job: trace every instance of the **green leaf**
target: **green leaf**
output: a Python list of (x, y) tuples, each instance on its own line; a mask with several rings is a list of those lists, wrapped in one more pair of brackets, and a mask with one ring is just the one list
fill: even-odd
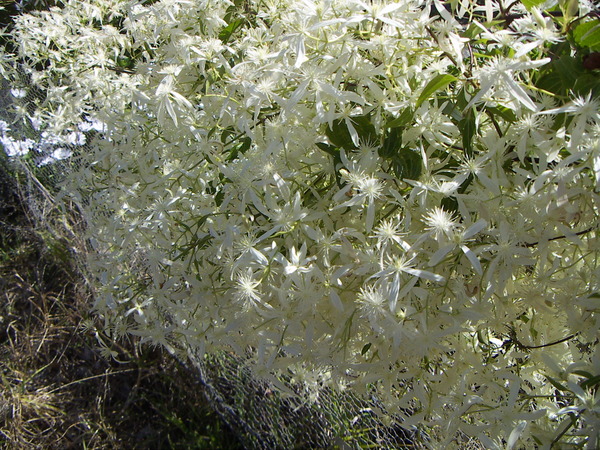
[(361, 351), (361, 355), (365, 355), (368, 351), (370, 348), (372, 344), (370, 343), (368, 343), (364, 345)]
[(448, 74), (439, 74), (431, 80), (429, 82), (425, 87), (418, 99), (416, 105), (417, 108), (426, 100), (430, 98), (435, 92), (444, 88), (454, 81), (457, 81), (457, 78), (452, 75)]
[(565, 392), (569, 392), (570, 390), (565, 386), (551, 377), (547, 375), (546, 376), (546, 377), (551, 384), (555, 387), (561, 391)]
[(322, 150), (329, 154), (335, 158), (339, 158), (340, 153), (339, 149), (331, 145), (330, 145), (323, 143), (316, 143), (317, 147)]
[(417, 180), (420, 176), (422, 169), (422, 158), (419, 152), (408, 149), (403, 149), (391, 158), (391, 167), (396, 176), (401, 180), (406, 179)]
[(454, 117), (455, 111), (459, 112), (465, 109), (469, 103), (470, 98), (467, 100), (466, 90), (464, 86), (457, 92), (456, 99), (450, 110), (449, 116)]
[(243, 154), (251, 147), (252, 139), (249, 137), (247, 136), (243, 138), (240, 145), (238, 149), (239, 152)]
[(406, 108), (397, 118), (393, 119), (386, 124), (386, 128), (392, 128), (403, 127), (412, 121), (414, 115), (414, 111), (410, 108)]
[(239, 28), (245, 23), (245, 19), (239, 18), (232, 21), (224, 28), (220, 31), (218, 37), (224, 44), (228, 42), (231, 37), (235, 32)]
[(328, 126), (326, 130), (326, 134), (329, 140), (334, 147), (343, 148), (354, 148), (354, 146), (348, 129), (345, 123), (342, 119), (338, 119), (332, 122), (332, 127)]
[(600, 384), (600, 375), (598, 375), (589, 378), (580, 384), (580, 386), (584, 389), (586, 389), (591, 388)]
[(477, 37), (483, 32), (483, 30), (475, 24), (471, 23), (468, 27), (461, 35), (461, 37), (462, 37), (475, 40), (474, 39)]
[(585, 22), (578, 25), (573, 32), (573, 37), (576, 43), (581, 47), (585, 47), (589, 48), (593, 51), (600, 51), (600, 19), (596, 19), (596, 20)]
[[(357, 148), (353, 141), (345, 119), (338, 119), (333, 121), (333, 128), (327, 127), (326, 134), (332, 144), (336, 147), (341, 147), (348, 150)], [(378, 138), (376, 130), (372, 123), (369, 115), (365, 115), (361, 116), (355, 116), (350, 118), (352, 124), (358, 135), (360, 140), (364, 142), (376, 142)]]
[(476, 124), (474, 111), (471, 107), (466, 113), (466, 115), (459, 121), (458, 126), (460, 132), (462, 137), (463, 150), (466, 156), (471, 157), (473, 154), (473, 138), (476, 133)]
[(225, 129), (221, 132), (220, 140), (221, 138), (221, 143), (224, 144), (228, 143), (228, 139), (235, 135), (235, 130), (233, 127), (229, 127)]
[(530, 320), (526, 313), (522, 313), (517, 319), (521, 320), (524, 323), (528, 323)]
[(600, 80), (595, 74), (585, 71), (580, 61), (566, 53), (543, 69), (542, 75), (536, 84), (538, 88), (548, 91), (560, 96), (567, 97), (572, 92), (578, 95), (584, 96), (591, 92), (596, 96), (600, 95)]
[[(334, 146), (323, 143), (316, 143), (317, 147), (333, 157), (333, 161), (332, 161), (334, 169), (336, 168), (337, 164), (341, 162), (340, 149)], [(335, 174), (336, 182), (340, 188), (343, 184), (339, 171), (334, 170)]]
[(399, 128), (392, 128), (384, 140), (382, 147), (379, 148), (378, 153), (380, 157), (388, 159), (391, 158), (398, 153), (401, 147), (402, 141), (402, 130)]
[(522, 4), (529, 10), (542, 4), (545, 3), (546, 0), (522, 0)]
[(238, 144), (231, 149), (230, 154), (228, 161), (232, 161), (236, 159), (238, 157), (239, 153), (243, 154), (250, 148), (252, 143), (252, 139), (247, 136), (240, 140)]
[(503, 106), (496, 106), (494, 107), (487, 107), (486, 110), (493, 114), (500, 117), (506, 121), (511, 123), (517, 120), (515, 113), (510, 109)]
[(572, 373), (589, 379), (593, 377), (593, 375), (589, 372), (582, 370), (574, 370)]
[(440, 205), (440, 207), (450, 214), (458, 214), (459, 212), (458, 202), (456, 198), (457, 197), (452, 196), (450, 197), (445, 197), (441, 200)]

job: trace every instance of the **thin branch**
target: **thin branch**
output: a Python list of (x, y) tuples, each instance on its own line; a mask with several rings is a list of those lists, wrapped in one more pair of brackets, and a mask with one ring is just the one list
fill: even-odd
[(551, 346), (559, 344), (565, 342), (574, 338), (577, 334), (577, 333), (568, 336), (559, 340), (546, 344), (534, 346), (528, 346), (521, 343), (517, 340), (513, 339), (516, 344), (517, 344), (519, 348), (531, 350), (529, 349), (537, 349)]
[[(548, 239), (548, 241), (552, 241), (562, 239), (564, 239), (570, 236), (580, 236), (588, 233), (592, 231), (597, 228), (598, 228), (598, 225), (594, 225), (584, 230), (577, 232), (572, 235), (564, 235), (556, 236), (552, 238)], [(541, 242), (539, 241), (536, 242), (523, 244), (523, 247), (529, 248), (537, 245)]]
[(578, 333), (574, 333), (564, 338), (545, 344), (533, 346), (525, 345), (521, 343), (517, 337), (516, 330), (511, 326), (507, 326), (509, 332), (508, 334), (509, 340), (504, 343), (511, 343), (515, 345), (519, 349), (523, 350), (527, 350), (538, 349), (552, 346), (568, 341), (572, 339), (578, 335)]

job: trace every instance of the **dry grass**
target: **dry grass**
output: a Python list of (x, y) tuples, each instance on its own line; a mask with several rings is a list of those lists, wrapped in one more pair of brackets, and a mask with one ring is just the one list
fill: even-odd
[(101, 353), (89, 308), (90, 302), (79, 275), (69, 260), (65, 247), (36, 224), (19, 200), (13, 181), (0, 162), (0, 448), (86, 448), (93, 449), (116, 448), (240, 448), (239, 444), (206, 403), (201, 386), (189, 371), (158, 350), (142, 349), (133, 342), (118, 345), (111, 349), (119, 352), (116, 358), (107, 360)]

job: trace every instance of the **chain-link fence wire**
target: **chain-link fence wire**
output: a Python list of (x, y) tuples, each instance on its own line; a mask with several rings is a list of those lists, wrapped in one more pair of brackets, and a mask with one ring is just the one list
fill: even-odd
[(16, 230), (7, 229), (9, 221), (6, 214), (10, 213), (11, 205), (17, 201), (26, 206), (28, 225), (33, 227), (39, 235), (43, 236), (47, 245), (55, 256), (74, 261), (81, 275), (85, 264), (85, 247), (82, 218), (77, 214), (77, 209), (66, 199), (58, 201), (61, 196), (61, 184), (76, 167), (75, 160), (68, 157), (77, 149), (84, 150), (86, 145), (75, 145), (63, 139), (38, 131), (31, 123), (23, 121), (16, 112), (18, 108), (33, 108), (42, 97), (42, 93), (35, 89), (14, 89), (8, 81), (0, 80), (0, 182), (2, 186), (0, 202), (0, 221), (7, 232), (24, 232), (24, 229)]
[(258, 449), (295, 448), (419, 448), (418, 438), (397, 425), (385, 425), (382, 420), (385, 416), (383, 406), (375, 399), (362, 399), (350, 392), (340, 392), (325, 388), (319, 391), (318, 399), (310, 399), (301, 383), (297, 383), (281, 377), (277, 379), (277, 384), (254, 377), (251, 367), (244, 359), (231, 353), (220, 353), (195, 360), (195, 367), (206, 389), (206, 394), (215, 410), (235, 429), (246, 447)]
[[(204, 392), (210, 405), (236, 434), (245, 447), (255, 449), (302, 448), (422, 448), (426, 439), (403, 429), (375, 397), (363, 398), (349, 391), (340, 392), (327, 388), (318, 388), (318, 398), (314, 398), (314, 389), (308, 389), (300, 382), (280, 376), (272, 381), (261, 379), (253, 373), (250, 355), (246, 357), (225, 352), (215, 354), (193, 355), (182, 363), (192, 368), (204, 387)], [(45, 231), (53, 242), (79, 264), (80, 273), (85, 276), (85, 254), (87, 247), (84, 236), (84, 225), (75, 205), (65, 203), (61, 185), (68, 175), (78, 168), (76, 154), (91, 151), (89, 136), (96, 131), (83, 121), (81, 130), (65, 136), (53, 136), (41, 131), (43, 127), (22, 121), (15, 108), (32, 108), (43, 99), (43, 93), (32, 89), (14, 89), (8, 81), (3, 80), (0, 91), (0, 143), (3, 149), (0, 156), (0, 181), (2, 192), (17, 192), (21, 202), (25, 202), (35, 228)], [(0, 204), (3, 214), (10, 214), (10, 200), (5, 198)]]

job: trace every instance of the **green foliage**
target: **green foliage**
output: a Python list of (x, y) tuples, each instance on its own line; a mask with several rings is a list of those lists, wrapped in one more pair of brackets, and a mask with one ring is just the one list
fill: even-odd
[(473, 139), (477, 132), (477, 129), (475, 117), (475, 112), (470, 108), (460, 120), (458, 124), (459, 130), (461, 131), (463, 150), (466, 156), (471, 157), (473, 154)]
[(529, 10), (530, 10), (535, 7), (537, 7), (543, 4), (547, 0), (522, 0), (522, 4)]
[(567, 54), (567, 48), (563, 47), (564, 49), (561, 55), (540, 71), (540, 76), (536, 84), (537, 87), (546, 91), (554, 94), (562, 98), (567, 98), (571, 92), (581, 96), (585, 96), (591, 92), (595, 98), (600, 94), (600, 79), (597, 75), (590, 71), (585, 70), (580, 59)]
[(386, 128), (394, 128), (403, 127), (409, 124), (413, 120), (414, 114), (414, 110), (411, 108), (405, 108), (399, 115), (399, 116), (391, 120), (386, 123)]
[[(345, 119), (337, 119), (333, 121), (332, 127), (327, 126), (326, 134), (330, 142), (335, 146), (349, 150), (357, 148), (357, 146), (352, 139), (351, 132)], [(369, 114), (360, 116), (353, 116), (348, 119), (356, 132), (360, 142), (367, 144), (377, 143), (378, 139), (377, 131), (371, 121), (371, 118)]]
[(418, 180), (422, 171), (422, 155), (417, 151), (404, 148), (391, 158), (391, 165), (395, 175), (401, 180), (407, 179), (412, 180)]
[(227, 10), (227, 12), (224, 17), (224, 21), (228, 24), (218, 33), (218, 38), (226, 45), (238, 30), (249, 23), (248, 6), (246, 0), (235, 0)]
[(557, 15), (557, 21), (561, 23), (566, 32), (567, 41), (556, 44), (550, 49), (551, 62), (542, 68), (536, 78), (535, 86), (543, 91), (556, 95), (559, 99), (566, 99), (572, 94), (584, 97), (591, 94), (596, 99), (600, 94), (600, 79), (592, 67), (586, 67), (585, 61), (591, 53), (600, 50), (600, 21), (597, 17), (591, 20), (574, 17), (570, 3), (561, 4), (562, 15)]
[(379, 149), (378, 154), (382, 157), (388, 159), (392, 158), (398, 154), (402, 146), (402, 129), (399, 127), (394, 127), (389, 130), (383, 142), (383, 145)]
[(241, 27), (245, 24), (245, 19), (241, 18), (237, 18), (232, 20), (228, 24), (219, 34), (219, 38), (224, 44), (228, 42), (233, 34)]
[(458, 80), (455, 76), (448, 74), (439, 74), (429, 81), (423, 90), (418, 99), (415, 106), (417, 108), (426, 100), (430, 99), (434, 93), (447, 87), (449, 84)]
[(595, 20), (583, 22), (576, 26), (573, 32), (573, 38), (578, 46), (588, 48), (592, 51), (600, 51), (600, 19), (595, 18)]

